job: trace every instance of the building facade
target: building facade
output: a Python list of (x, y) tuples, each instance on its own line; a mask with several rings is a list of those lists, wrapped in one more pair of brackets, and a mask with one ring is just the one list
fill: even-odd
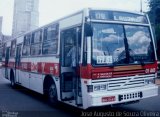
[(2, 24), (3, 18), (4, 17), (0, 16), (0, 33), (2, 33)]
[(0, 16), (0, 60), (1, 62), (2, 54), (2, 36), (3, 38), (2, 31), (2, 25), (3, 17)]
[(4, 17), (0, 16), (0, 48), (2, 44), (2, 24), (3, 18)]
[(34, 29), (38, 27), (39, 25), (39, 0), (14, 0), (14, 9), (13, 22), (12, 35), (13, 37)]

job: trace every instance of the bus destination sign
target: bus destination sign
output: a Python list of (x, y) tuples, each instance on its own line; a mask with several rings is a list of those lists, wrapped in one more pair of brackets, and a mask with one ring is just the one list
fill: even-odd
[(120, 21), (133, 22), (141, 22), (141, 17), (132, 17), (118, 16), (114, 16), (114, 20)]
[(103, 20), (116, 21), (129, 22), (136, 23), (140, 23), (147, 24), (148, 22), (146, 16), (138, 14), (125, 12), (116, 11), (112, 11), (96, 10), (91, 10), (90, 13), (90, 18), (94, 20)]

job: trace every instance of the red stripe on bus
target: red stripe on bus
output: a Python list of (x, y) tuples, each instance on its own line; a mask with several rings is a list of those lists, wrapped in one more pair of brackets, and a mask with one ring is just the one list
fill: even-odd
[[(26, 62), (21, 62), (19, 66), (16, 66), (16, 69), (23, 70), (23, 71), (32, 72), (44, 74), (51, 74), (57, 76), (59, 76), (59, 70), (60, 66), (59, 68), (59, 63), (54, 63), (40, 62), (36, 63)], [(9, 62), (8, 65), (5, 65), (4, 61), (3, 63), (3, 67), (15, 68), (15, 62)]]
[[(140, 65), (136, 65), (122, 66), (117, 66), (112, 68), (110, 67), (94, 67), (90, 64), (89, 64), (85, 66), (80, 65), (80, 77), (86, 79), (90, 79), (107, 78), (115, 78), (128, 76), (139, 75), (148, 74), (152, 74), (157, 72), (157, 62), (156, 62), (152, 64), (143, 65), (145, 66)], [(18, 66), (15, 68), (22, 70), (30, 72), (33, 72), (43, 74), (51, 74), (55, 76), (59, 76), (60, 71), (60, 67), (59, 63), (55, 63), (41, 62), (36, 63), (26, 62), (21, 62), (20, 66)], [(9, 62), (7, 67), (5, 64), (5, 62), (2, 62), (3, 66), (6, 67), (14, 68), (15, 63), (13, 62)]]
[(90, 79), (107, 78), (114, 78), (130, 76), (139, 75), (152, 74), (157, 72), (157, 62), (150, 64), (143, 65), (145, 66), (139, 65), (135, 65), (121, 66), (117, 66), (112, 68), (110, 67), (94, 67), (91, 65), (90, 64), (86, 66), (81, 66), (81, 73), (80, 73), (82, 78), (86, 79)]

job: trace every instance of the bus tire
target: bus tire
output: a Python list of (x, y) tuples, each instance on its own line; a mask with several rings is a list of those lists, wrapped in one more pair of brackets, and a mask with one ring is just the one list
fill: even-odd
[(56, 107), (58, 104), (57, 91), (56, 86), (54, 82), (53, 82), (49, 85), (48, 92), (48, 100), (50, 105)]
[(12, 88), (16, 88), (15, 80), (13, 71), (11, 71), (10, 76), (11, 86)]

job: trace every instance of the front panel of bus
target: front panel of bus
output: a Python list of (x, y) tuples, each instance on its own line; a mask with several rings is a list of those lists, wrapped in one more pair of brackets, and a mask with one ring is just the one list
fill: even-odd
[[(146, 16), (144, 15), (132, 13), (116, 11), (94, 10), (90, 10), (87, 24), (91, 26), (93, 34), (89, 36), (87, 35), (85, 39), (87, 47), (87, 64), (86, 66), (82, 64), (81, 73), (83, 88), (84, 94), (88, 100), (83, 100), (86, 107), (107, 105), (135, 101), (145, 98), (155, 96), (158, 94), (158, 89), (154, 82), (156, 77), (157, 67), (157, 61), (156, 57), (153, 36), (151, 30), (150, 24)], [(85, 56), (85, 51), (83, 55)]]

